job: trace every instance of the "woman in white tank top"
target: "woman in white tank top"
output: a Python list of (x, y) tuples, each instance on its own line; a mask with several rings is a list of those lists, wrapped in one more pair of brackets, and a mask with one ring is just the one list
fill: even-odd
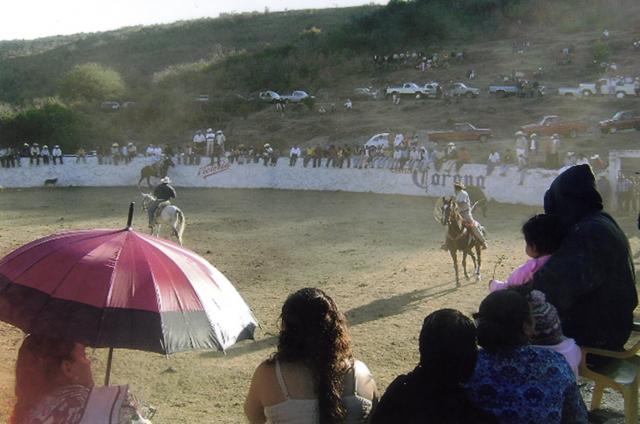
[(331, 298), (319, 289), (305, 288), (289, 296), (282, 308), (281, 319), (281, 329), (276, 353), (259, 365), (254, 374), (244, 407), (246, 416), (252, 424), (262, 423), (281, 424), (335, 424), (339, 423), (354, 424), (367, 422), (371, 411), (377, 402), (378, 395), (374, 379), (365, 364), (353, 358), (350, 339), (344, 315), (339, 311)]

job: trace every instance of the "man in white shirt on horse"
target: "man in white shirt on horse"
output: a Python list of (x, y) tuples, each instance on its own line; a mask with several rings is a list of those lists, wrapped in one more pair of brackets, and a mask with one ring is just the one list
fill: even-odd
[[(480, 224), (472, 217), (472, 208), (470, 198), (463, 184), (459, 182), (454, 183), (455, 200), (458, 207), (458, 211), (462, 218), (464, 226), (472, 233), (473, 237), (480, 242), (482, 249), (487, 249), (487, 243), (480, 229)], [(445, 242), (442, 249), (447, 250)]]

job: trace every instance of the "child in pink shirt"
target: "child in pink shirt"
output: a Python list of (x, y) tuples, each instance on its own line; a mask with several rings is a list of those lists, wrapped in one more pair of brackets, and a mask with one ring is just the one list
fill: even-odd
[(533, 276), (549, 259), (552, 253), (558, 249), (562, 241), (564, 234), (562, 227), (555, 216), (543, 214), (538, 214), (529, 219), (522, 227), (522, 231), (526, 242), (525, 253), (531, 258), (524, 264), (518, 268), (510, 275), (506, 281), (490, 280), (489, 287), (491, 292), (515, 286), (523, 285), (532, 280)]
[[(526, 244), (525, 253), (532, 258), (514, 271), (505, 282), (491, 279), (489, 287), (492, 292), (498, 290), (524, 285), (532, 279), (534, 274), (548, 261), (551, 256), (560, 246), (564, 233), (556, 216), (540, 214), (532, 217), (524, 224), (522, 230)], [(531, 307), (534, 324), (530, 338), (531, 344), (551, 349), (563, 355), (576, 375), (578, 375), (578, 368), (581, 358), (581, 352), (574, 340), (563, 335), (560, 320), (555, 307), (547, 301), (544, 293), (534, 290), (526, 295)]]

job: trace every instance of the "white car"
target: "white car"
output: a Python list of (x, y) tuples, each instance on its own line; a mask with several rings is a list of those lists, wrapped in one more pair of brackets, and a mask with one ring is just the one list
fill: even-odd
[(260, 100), (272, 103), (277, 102), (281, 100), (281, 96), (277, 93), (275, 91), (267, 90), (265, 91), (259, 92), (258, 97)]
[(302, 102), (309, 99), (313, 99), (314, 97), (309, 95), (309, 94), (304, 91), (300, 90), (295, 90), (297, 91), (293, 91), (290, 95), (282, 95), (280, 96), (285, 102), (298, 103)]
[(373, 136), (366, 142), (364, 146), (367, 147), (372, 147), (370, 146), (379, 147), (388, 147), (389, 145), (389, 141), (390, 133), (381, 133)]

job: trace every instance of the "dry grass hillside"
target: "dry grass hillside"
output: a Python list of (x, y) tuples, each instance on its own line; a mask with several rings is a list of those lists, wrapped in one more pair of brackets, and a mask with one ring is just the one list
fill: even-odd
[[(636, 132), (603, 136), (596, 130), (597, 122), (620, 110), (633, 109), (640, 111), (640, 98), (564, 98), (557, 95), (557, 88), (564, 86), (576, 86), (580, 82), (593, 82), (598, 77), (608, 75), (593, 63), (593, 46), (599, 40), (602, 28), (587, 32), (562, 33), (552, 28), (522, 28), (511, 30), (511, 37), (466, 45), (454, 44), (442, 47), (442, 51), (462, 49), (467, 53), (464, 61), (452, 62), (448, 69), (439, 68), (422, 72), (409, 66), (388, 72), (377, 68), (369, 60), (354, 61), (353, 68), (359, 70), (353, 76), (335, 75), (335, 85), (320, 91), (313, 111), (302, 106), (290, 107), (283, 113), (279, 113), (272, 107), (248, 116), (231, 120), (226, 127), (227, 138), (238, 143), (275, 142), (280, 145), (326, 143), (346, 143), (363, 142), (373, 134), (386, 131), (416, 133), (432, 129), (445, 129), (455, 122), (468, 122), (494, 131), (494, 140), (484, 145), (468, 143), (473, 159), (484, 160), (489, 149), (509, 144), (514, 132), (521, 125), (538, 121), (545, 115), (559, 115), (566, 118), (586, 120), (593, 127), (593, 131), (574, 140), (566, 140), (563, 149), (586, 154), (598, 153), (602, 156), (610, 149), (635, 147), (638, 138)], [(393, 105), (391, 100), (356, 100), (352, 111), (344, 111), (343, 104), (355, 87), (371, 86), (378, 87), (410, 81), (425, 83), (432, 80), (443, 82), (461, 80), (482, 90), (480, 97), (448, 103), (440, 100), (417, 100), (405, 97), (399, 105)], [(640, 14), (629, 14), (629, 24), (622, 27), (609, 28), (611, 35), (606, 43), (611, 51), (610, 61), (618, 65), (617, 75), (640, 76), (640, 51), (632, 49), (632, 42), (640, 38)], [(512, 98), (498, 99), (488, 95), (488, 86), (514, 71), (524, 71), (526, 78), (533, 79), (532, 73), (540, 67), (544, 73), (539, 80), (548, 90), (544, 98), (526, 99)], [(571, 65), (558, 65), (562, 49), (570, 45), (574, 51)], [(522, 54), (513, 54), (512, 42), (527, 40), (531, 46)], [(466, 81), (465, 75), (469, 69), (474, 69), (478, 76), (474, 81)], [(317, 111), (323, 104), (330, 111), (322, 114)], [(323, 71), (329, 75), (336, 70), (327, 69)], [(330, 112), (331, 103), (335, 105), (336, 111)]]

